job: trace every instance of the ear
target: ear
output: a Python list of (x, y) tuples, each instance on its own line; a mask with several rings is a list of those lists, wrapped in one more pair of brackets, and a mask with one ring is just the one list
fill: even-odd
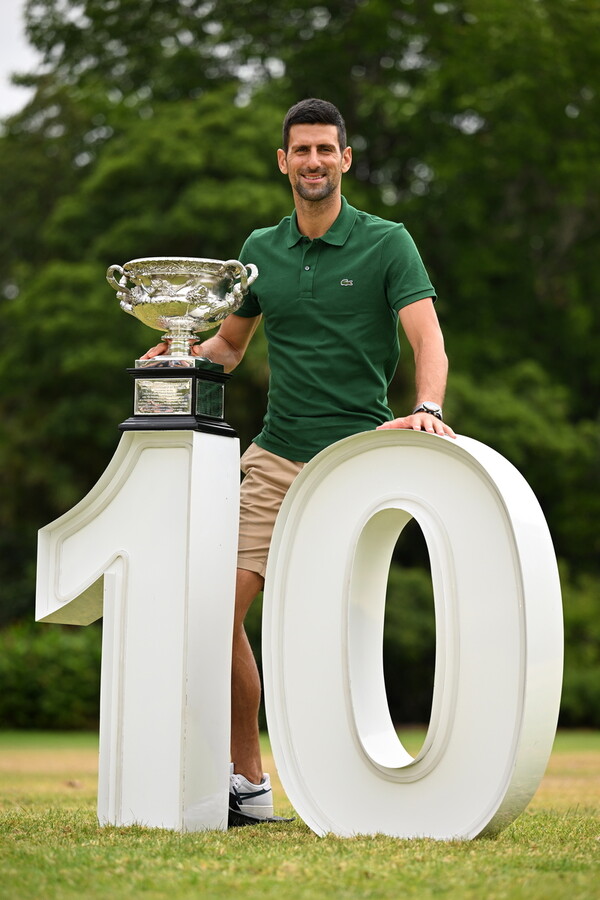
[(351, 147), (346, 147), (342, 153), (342, 163), (341, 168), (343, 173), (346, 173), (350, 169), (352, 162), (352, 151)]
[(277, 160), (280, 171), (284, 174), (288, 174), (287, 161), (285, 151), (282, 149), (277, 149)]

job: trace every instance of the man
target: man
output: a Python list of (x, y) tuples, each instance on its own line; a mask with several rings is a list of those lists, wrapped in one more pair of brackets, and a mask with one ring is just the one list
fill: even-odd
[[(230, 372), (240, 361), (263, 316), (271, 371), (268, 406), (262, 431), (242, 457), (240, 528), (232, 666), (231, 808), (262, 820), (274, 814), (269, 777), (263, 773), (259, 745), (258, 718), (261, 682), (243, 624), (249, 606), (263, 588), (268, 549), (275, 518), (289, 485), (305, 463), (326, 446), (353, 433), (378, 428), (406, 428), (454, 437), (454, 432), (443, 422), (441, 409), (447, 377), (447, 359), (434, 305), (435, 294), (415, 246), (404, 227), (351, 208), (341, 195), (341, 180), (352, 164), (352, 149), (346, 145), (345, 123), (336, 107), (324, 100), (307, 99), (290, 108), (284, 121), (282, 149), (276, 151), (280, 171), (289, 178), (296, 210), (276, 226), (253, 232), (245, 243), (239, 259), (257, 264), (260, 274), (240, 309), (225, 319), (216, 335), (193, 347), (193, 352), (223, 365)], [(416, 406), (412, 414), (395, 420), (387, 406), (387, 389), (399, 360), (398, 317), (415, 355)], [(148, 351), (147, 358), (165, 351), (164, 343)]]

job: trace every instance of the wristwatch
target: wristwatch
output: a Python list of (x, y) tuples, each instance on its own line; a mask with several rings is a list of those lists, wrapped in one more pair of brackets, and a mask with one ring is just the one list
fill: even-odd
[(429, 401), (423, 401), (414, 409), (412, 414), (423, 412), (431, 414), (437, 417), (438, 419), (443, 420), (442, 408), (439, 404)]

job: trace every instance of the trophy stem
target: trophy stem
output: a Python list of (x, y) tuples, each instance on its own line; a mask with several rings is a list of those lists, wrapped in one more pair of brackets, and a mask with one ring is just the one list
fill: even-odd
[(188, 330), (174, 332), (170, 331), (163, 335), (163, 339), (168, 343), (168, 350), (166, 355), (178, 357), (191, 355), (190, 348), (190, 342), (194, 339)]

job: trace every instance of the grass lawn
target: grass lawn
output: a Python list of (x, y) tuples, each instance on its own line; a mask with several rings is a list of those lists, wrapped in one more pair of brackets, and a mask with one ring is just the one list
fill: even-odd
[[(462, 898), (470, 900), (593, 900), (600, 897), (600, 733), (566, 732), (558, 735), (547, 774), (529, 808), (499, 836), (467, 842), (403, 841), (382, 836), (345, 839), (315, 836), (300, 819), (289, 825), (268, 825), (215, 832), (180, 834), (157, 829), (98, 827), (96, 816), (97, 741), (94, 734), (0, 733), (0, 897), (4, 900), (57, 900), (64, 898), (170, 900), (225, 898), (307, 900), (353, 900), (357, 898)], [(275, 776), (276, 811), (283, 814), (291, 810)], [(407, 748), (418, 747), (423, 734), (402, 735)], [(265, 738), (266, 768), (275, 773)]]

